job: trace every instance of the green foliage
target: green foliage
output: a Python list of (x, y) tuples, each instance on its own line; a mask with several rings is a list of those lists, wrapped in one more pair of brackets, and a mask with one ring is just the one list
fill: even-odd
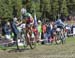
[(0, 0), (0, 16), (3, 17), (11, 17), (12, 15), (12, 11), (11, 13), (12, 10), (11, 5), (11, 1), (7, 0)]
[[(75, 6), (74, 8), (75, 4), (75, 0), (0, 0), (0, 17), (7, 18), (8, 17), (12, 18), (13, 16), (13, 12), (16, 13), (17, 11), (17, 16), (20, 17), (20, 11), (23, 5), (24, 6), (25, 6), (28, 12), (32, 13), (33, 16), (35, 11), (36, 13), (38, 18), (39, 17), (50, 17), (51, 14), (52, 16), (55, 20), (57, 16), (60, 12), (61, 15), (61, 13), (65, 15), (65, 16), (69, 15), (70, 12), (75, 10)], [(13, 6), (15, 6), (16, 12), (14, 12)], [(23, 2), (24, 2), (24, 3), (23, 4)]]
[(22, 0), (16, 0), (17, 4), (16, 2), (17, 5), (16, 5), (18, 12), (17, 13), (19, 17), (20, 15), (20, 11), (22, 7)]
[[(51, 0), (41, 0), (40, 3), (41, 1), (40, 5), (42, 6), (40, 6), (42, 13), (42, 17), (46, 17), (50, 15), (51, 13)], [(47, 14), (48, 14), (48, 15), (47, 16)]]
[(41, 16), (41, 12), (39, 12), (40, 10), (40, 3), (36, 1), (31, 1), (31, 8), (30, 9), (33, 16), (35, 12), (38, 18), (39, 17)]
[(63, 13), (66, 17), (68, 14), (68, 10), (66, 2), (66, 0), (62, 0), (61, 3), (61, 8), (60, 13)]
[(20, 13), (20, 10), (22, 6), (22, 1), (20, 0), (0, 0), (0, 16), (4, 18), (9, 18), (7, 17), (12, 18), (13, 16), (13, 6), (15, 6), (18, 11), (17, 13), (19, 17)]
[(54, 19), (56, 19), (57, 14), (58, 16), (59, 10), (59, 5), (58, 0), (52, 0), (52, 5), (51, 3), (52, 7), (52, 14)]
[(67, 2), (68, 9), (69, 13), (74, 13), (75, 11), (75, 0), (66, 0)]
[(42, 9), (41, 7), (42, 11), (45, 11), (50, 12), (51, 10), (50, 0), (42, 0), (41, 3), (42, 1), (42, 7), (41, 5)]

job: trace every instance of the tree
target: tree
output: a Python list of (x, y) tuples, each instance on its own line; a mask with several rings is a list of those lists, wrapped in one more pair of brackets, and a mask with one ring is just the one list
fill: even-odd
[(32, 14), (34, 15), (35, 12), (38, 18), (39, 17), (41, 16), (40, 7), (40, 1), (39, 0), (35, 1), (33, 1), (35, 0), (31, 1), (31, 8), (30, 9)]
[(11, 2), (13, 13), (14, 16), (18, 16), (19, 18), (20, 14), (20, 11), (22, 7), (22, 0), (18, 0), (14, 1), (16, 0), (11, 0)]
[(25, 6), (27, 10), (29, 12), (32, 12), (30, 11), (31, 5), (31, 0), (25, 0), (25, 4), (23, 4), (24, 8)]
[(12, 3), (8, 0), (0, 0), (0, 16), (5, 18), (6, 17), (11, 17), (12, 15), (12, 11), (11, 13), (12, 9), (10, 4)]
[(27, 12), (30, 12), (33, 16), (35, 11), (38, 18), (39, 17), (41, 16), (40, 7), (40, 0), (22, 0), (24, 1), (23, 6), (25, 6), (27, 10)]
[(41, 7), (42, 15), (43, 17), (47, 17), (47, 13), (48, 15), (51, 14), (51, 0), (40, 0), (41, 3), (39, 4), (41, 4), (40, 9)]
[(64, 14), (66, 17), (68, 14), (68, 10), (66, 2), (66, 0), (62, 0), (61, 2), (61, 6), (60, 13)]
[(17, 7), (16, 8), (18, 16), (20, 16), (20, 10), (22, 6), (22, 1), (20, 0), (15, 0), (17, 1), (13, 0), (0, 0), (0, 16), (4, 18), (12, 18), (13, 16), (13, 11), (14, 13), (13, 9), (14, 11), (13, 6)]
[(67, 2), (68, 10), (70, 14), (71, 14), (75, 13), (75, 6), (74, 8), (75, 4), (75, 0), (66, 0)]
[(59, 4), (58, 0), (51, 0), (51, 4), (52, 8), (50, 9), (52, 9), (52, 13), (53, 19), (56, 19), (59, 12)]

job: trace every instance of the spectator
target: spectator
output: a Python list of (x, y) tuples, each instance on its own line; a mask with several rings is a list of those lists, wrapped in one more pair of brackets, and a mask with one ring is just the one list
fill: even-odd
[(42, 38), (45, 39), (46, 29), (47, 29), (46, 26), (47, 28), (46, 24), (43, 24), (42, 27)]
[(50, 42), (51, 32), (51, 28), (50, 23), (48, 26), (47, 24), (47, 29), (46, 34), (47, 32), (47, 36), (48, 44)]
[(11, 23), (12, 32), (14, 33), (14, 37), (13, 39), (15, 42), (18, 36), (19, 32), (19, 30), (17, 29), (16, 22), (15, 24), (14, 20), (12, 20)]
[(19, 30), (18, 30), (15, 22), (14, 21), (13, 19), (11, 22), (12, 33), (13, 31), (14, 34), (14, 36), (13, 40), (15, 41), (14, 44), (16, 43), (17, 46), (17, 50), (19, 50), (18, 42), (19, 34)]
[(5, 35), (4, 28), (6, 23), (3, 19), (1, 22), (2, 30), (2, 35), (4, 36)]
[(42, 27), (40, 19), (38, 22), (38, 28), (37, 26), (38, 32), (39, 40), (41, 40), (41, 39)]
[(10, 40), (11, 38), (10, 33), (11, 35), (11, 30), (10, 23), (7, 21), (5, 24), (4, 28), (5, 38)]

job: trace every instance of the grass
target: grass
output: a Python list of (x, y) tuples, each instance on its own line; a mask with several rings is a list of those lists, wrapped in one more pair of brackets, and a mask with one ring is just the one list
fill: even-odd
[(69, 37), (68, 39), (67, 37), (66, 43), (62, 45), (63, 44), (57, 45), (54, 44), (50, 45), (37, 45), (37, 47), (35, 49), (31, 50), (32, 49), (26, 50), (21, 51), (23, 52), (15, 52), (14, 50), (10, 52), (8, 50), (9, 50), (13, 48), (17, 48), (16, 47), (12, 47), (8, 48), (7, 46), (8, 51), (7, 49), (6, 51), (2, 50), (0, 50), (0, 58), (11, 58), (9, 57), (14, 58), (75, 58), (74, 54), (75, 56), (75, 37)]

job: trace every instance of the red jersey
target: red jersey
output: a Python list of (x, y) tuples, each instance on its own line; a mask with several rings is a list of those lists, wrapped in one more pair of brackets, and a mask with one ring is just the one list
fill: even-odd
[(35, 28), (33, 28), (33, 31), (36, 36), (38, 34), (38, 30)]
[(46, 25), (43, 25), (42, 28), (44, 34), (46, 31)]

